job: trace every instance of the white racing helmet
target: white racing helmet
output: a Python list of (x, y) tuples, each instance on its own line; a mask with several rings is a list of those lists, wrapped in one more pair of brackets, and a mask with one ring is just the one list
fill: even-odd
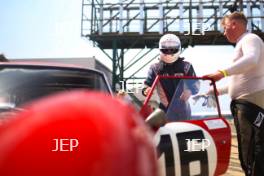
[(181, 48), (181, 44), (180, 40), (176, 35), (172, 34), (165, 34), (160, 38), (159, 45), (160, 55), (160, 59), (166, 63), (171, 63), (175, 62), (178, 58), (180, 54)]

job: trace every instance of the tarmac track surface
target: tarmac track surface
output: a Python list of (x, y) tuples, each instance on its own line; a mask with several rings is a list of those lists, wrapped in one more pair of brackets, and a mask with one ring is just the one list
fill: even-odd
[(245, 176), (243, 171), (242, 170), (239, 159), (238, 158), (238, 148), (236, 135), (236, 131), (234, 126), (233, 119), (227, 121), (229, 122), (231, 128), (232, 136), (231, 149), (231, 153), (229, 165), (227, 172), (223, 175), (221, 176)]

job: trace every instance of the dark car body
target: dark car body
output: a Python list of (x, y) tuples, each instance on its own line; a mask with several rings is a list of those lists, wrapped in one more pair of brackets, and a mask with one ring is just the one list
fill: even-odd
[(18, 62), (6, 62), (4, 63), (0, 63), (0, 112), (5, 112), (9, 110), (16, 109), (20, 109), (23, 105), (40, 98), (60, 92), (70, 91), (79, 89), (100, 91), (108, 94), (112, 94), (110, 87), (103, 73), (95, 70), (73, 65), (67, 65), (50, 63), (46, 63)]

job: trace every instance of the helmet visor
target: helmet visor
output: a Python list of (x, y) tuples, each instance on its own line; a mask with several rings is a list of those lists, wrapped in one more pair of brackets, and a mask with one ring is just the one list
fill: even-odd
[(164, 54), (174, 54), (178, 52), (179, 50), (180, 49), (172, 48), (170, 49), (160, 49), (160, 51)]

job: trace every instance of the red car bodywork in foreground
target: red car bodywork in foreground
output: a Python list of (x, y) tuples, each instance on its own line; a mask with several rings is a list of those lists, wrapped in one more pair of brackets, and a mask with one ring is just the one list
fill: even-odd
[(97, 71), (73, 66), (67, 66), (50, 64), (14, 63), (8, 63), (4, 64), (0, 64), (0, 103), (0, 176), (57, 176), (61, 175), (66, 176), (116, 176), (120, 175), (133, 176), (157, 176), (156, 153), (152, 140), (150, 129), (146, 127), (139, 114), (136, 110), (123, 101), (113, 98), (111, 91), (103, 74)]

